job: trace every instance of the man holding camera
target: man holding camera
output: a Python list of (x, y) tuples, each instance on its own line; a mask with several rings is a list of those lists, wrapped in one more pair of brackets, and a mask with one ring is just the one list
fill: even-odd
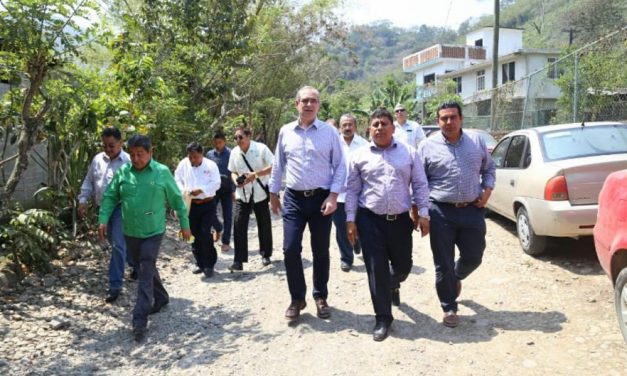
[(254, 212), (256, 218), (263, 266), (268, 266), (271, 262), (270, 258), (273, 251), (271, 221), (269, 206), (269, 199), (268, 180), (272, 169), (273, 155), (266, 145), (251, 140), (251, 130), (240, 126), (235, 132), (235, 141), (237, 145), (231, 152), (228, 167), (232, 178), (237, 188), (234, 215), (234, 243), (235, 249), (234, 262), (229, 268), (231, 272), (243, 270), (243, 263), (248, 262), (248, 225), (251, 212)]

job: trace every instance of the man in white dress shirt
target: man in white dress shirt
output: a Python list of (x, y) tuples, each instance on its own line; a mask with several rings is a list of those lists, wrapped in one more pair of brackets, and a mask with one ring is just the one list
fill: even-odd
[(419, 143), (426, 138), (425, 134), (421, 126), (417, 123), (408, 119), (408, 115), (405, 107), (401, 104), (397, 104), (394, 110), (396, 120), (394, 123), (395, 127), (394, 138), (404, 142), (414, 148), (416, 148)]
[(217, 254), (211, 232), (211, 227), (217, 221), (215, 195), (221, 184), (221, 180), (218, 167), (214, 162), (203, 156), (203, 147), (195, 141), (187, 145), (187, 157), (180, 161), (175, 171), (175, 180), (182, 193), (191, 196), (191, 201), (189, 212), (190, 229), (194, 238), (192, 249), (198, 267), (208, 279), (213, 276), (215, 263), (217, 262)]
[[(347, 193), (343, 192), (338, 195), (337, 204), (337, 208), (333, 215), (333, 219), (336, 229), (336, 240), (340, 250), (341, 260), (341, 270), (348, 273), (352, 267), (354, 259), (353, 252), (358, 255), (362, 247), (357, 240), (354, 246), (350, 243), (347, 236), (346, 227), (345, 198)], [(363, 146), (369, 144), (366, 140), (357, 134), (357, 121), (353, 114), (348, 113), (341, 116), (339, 129), (342, 136), (342, 144), (344, 152), (347, 169), (349, 164), (351, 153)]]
[(251, 212), (254, 212), (257, 223), (261, 257), (263, 266), (270, 266), (273, 248), (272, 227), (269, 205), (268, 179), (272, 170), (273, 154), (265, 144), (257, 142), (251, 140), (251, 130), (240, 126), (235, 132), (235, 140), (237, 145), (231, 152), (228, 166), (232, 179), (236, 186), (236, 197), (234, 213), (234, 263), (228, 268), (232, 271), (243, 271), (243, 263), (248, 262), (248, 225)]

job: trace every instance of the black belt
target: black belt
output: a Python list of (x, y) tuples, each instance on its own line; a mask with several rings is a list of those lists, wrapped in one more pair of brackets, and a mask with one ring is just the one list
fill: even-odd
[(306, 197), (311, 197), (321, 192), (327, 192), (328, 194), (329, 190), (328, 189), (318, 188), (309, 190), (305, 190), (301, 191), (292, 189), (291, 188), (287, 188), (291, 193), (299, 196)]
[(479, 199), (475, 199), (474, 201), (468, 202), (449, 202), (433, 201), (431, 202), (441, 205), (449, 205), (453, 206), (457, 208), (462, 208), (473, 205), (477, 202), (478, 202)]
[(192, 204), (204, 204), (210, 202), (215, 198), (213, 197), (206, 197), (208, 198), (200, 199), (192, 199)]
[(359, 207), (359, 211), (365, 212), (369, 214), (386, 220), (387, 221), (395, 221), (406, 215), (408, 215), (409, 211), (397, 214), (378, 214), (368, 209)]

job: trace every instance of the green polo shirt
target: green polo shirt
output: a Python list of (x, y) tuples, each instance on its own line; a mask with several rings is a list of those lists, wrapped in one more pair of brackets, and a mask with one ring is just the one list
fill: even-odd
[(126, 164), (118, 169), (103, 195), (99, 215), (99, 224), (107, 224), (110, 217), (115, 207), (121, 202), (123, 222), (123, 231), (126, 236), (141, 238), (145, 238), (164, 233), (166, 228), (166, 200), (170, 207), (176, 211), (180, 222), (180, 227), (185, 230), (190, 228), (187, 210), (181, 194), (170, 171), (166, 166), (152, 159), (143, 170), (138, 171), (133, 168), (131, 163)]

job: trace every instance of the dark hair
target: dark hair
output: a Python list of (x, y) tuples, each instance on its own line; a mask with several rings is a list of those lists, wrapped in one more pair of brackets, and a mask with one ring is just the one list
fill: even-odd
[(392, 115), (387, 109), (383, 108), (377, 108), (371, 115), (368, 122), (369, 126), (373, 119), (384, 118), (386, 118), (390, 120), (391, 124), (394, 124), (393, 116)]
[(114, 127), (106, 127), (108, 128), (104, 128), (101, 134), (101, 137), (114, 137), (117, 141), (121, 140), (122, 136), (120, 130)]
[(191, 141), (186, 147), (186, 149), (187, 153), (196, 152), (203, 154), (203, 148), (201, 144), (196, 141)]
[(218, 139), (222, 139), (222, 140), (226, 141), (226, 137), (224, 133), (220, 131), (221, 132), (216, 132), (213, 137), (214, 140)]
[(436, 113), (436, 117), (439, 118), (439, 111), (443, 109), (447, 109), (456, 108), (458, 109), (458, 113), (461, 118), (462, 114), (462, 109), (459, 103), (455, 101), (451, 100), (443, 103), (438, 106)]
[(129, 149), (133, 147), (140, 147), (144, 148), (149, 153), (152, 147), (150, 138), (144, 135), (133, 135), (127, 142), (127, 146)]
[(239, 131), (241, 131), (245, 134), (243, 135), (250, 137), (252, 134), (251, 130), (248, 128), (244, 126), (239, 126), (234, 129), (235, 132)]

